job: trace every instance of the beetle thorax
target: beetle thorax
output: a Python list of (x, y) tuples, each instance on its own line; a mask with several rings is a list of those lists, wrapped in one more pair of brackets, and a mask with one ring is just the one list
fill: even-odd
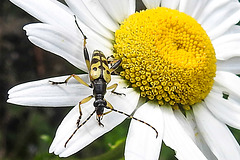
[(106, 90), (107, 84), (104, 79), (98, 78), (100, 79), (94, 79), (96, 80), (92, 81), (93, 87), (93, 95), (96, 97), (94, 98), (99, 97), (99, 99), (102, 95), (102, 100), (106, 92)]

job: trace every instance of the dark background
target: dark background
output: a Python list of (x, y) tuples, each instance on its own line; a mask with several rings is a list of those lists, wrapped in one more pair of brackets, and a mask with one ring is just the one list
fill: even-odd
[[(0, 160), (28, 160), (32, 159), (37, 160), (61, 159), (57, 156), (48, 153), (48, 149), (55, 134), (56, 129), (64, 117), (70, 110), (72, 108), (48, 108), (26, 107), (6, 103), (7, 97), (8, 96), (7, 91), (12, 87), (18, 84), (30, 81), (51, 77), (65, 75), (75, 73), (80, 73), (82, 72), (61, 58), (45, 51), (37, 47), (30, 43), (22, 28), (24, 25), (38, 21), (22, 10), (6, 0), (2, 0), (0, 7), (0, 92)], [(129, 123), (127, 119), (125, 122), (114, 129), (114, 130), (100, 138), (81, 151), (67, 159), (85, 159), (92, 160), (123, 159), (124, 145), (124, 141), (126, 137)], [(163, 146), (161, 157), (162, 160), (167, 159), (175, 159), (173, 151)], [(240, 132), (234, 129), (234, 133), (239, 141)], [(138, 8), (143, 8), (143, 6), (138, 0)]]

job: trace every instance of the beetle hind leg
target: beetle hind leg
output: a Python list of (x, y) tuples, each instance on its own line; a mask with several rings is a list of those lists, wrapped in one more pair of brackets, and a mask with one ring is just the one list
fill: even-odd
[(154, 130), (156, 134), (156, 139), (158, 137), (158, 133), (157, 129), (148, 123), (144, 121), (134, 117), (133, 116), (128, 114), (124, 112), (113, 108), (111, 104), (107, 102), (108, 105), (104, 108), (110, 109), (111, 111), (106, 112), (106, 114), (110, 113), (112, 111), (116, 112), (120, 114), (122, 114), (130, 118), (131, 119), (133, 119), (144, 124), (148, 126)]
[(93, 95), (91, 95), (85, 98), (79, 102), (79, 114), (80, 114), (76, 124), (77, 124), (77, 127), (79, 127), (81, 118), (82, 117), (81, 104), (83, 104), (89, 101), (93, 98)]
[(111, 112), (112, 112), (113, 106), (107, 101), (106, 100), (107, 104), (105, 108), (109, 109), (111, 110), (104, 113), (102, 114), (105, 115)]
[(107, 90), (113, 89), (110, 91), (114, 94), (118, 95), (122, 95), (126, 96), (124, 93), (120, 93), (116, 92), (115, 91), (118, 85), (117, 83), (116, 83), (112, 85), (108, 87), (107, 86)]
[(93, 115), (96, 111), (94, 110), (87, 118), (85, 121), (78, 126), (77, 127), (72, 134), (65, 143), (64, 147), (66, 148), (68, 143), (72, 138), (78, 130), (78, 129), (84, 125)]

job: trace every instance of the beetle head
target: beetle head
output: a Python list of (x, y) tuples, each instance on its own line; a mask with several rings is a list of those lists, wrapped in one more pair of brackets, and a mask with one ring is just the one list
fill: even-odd
[(105, 106), (106, 108), (107, 102), (105, 100), (101, 99), (98, 99), (94, 101), (94, 105), (96, 112), (97, 116), (97, 120), (99, 124), (99, 125), (103, 126), (104, 125), (100, 122), (102, 119)]

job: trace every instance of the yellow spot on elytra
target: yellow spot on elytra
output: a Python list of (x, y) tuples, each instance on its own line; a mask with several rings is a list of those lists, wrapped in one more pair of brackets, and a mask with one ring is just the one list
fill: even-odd
[(118, 59), (122, 59), (122, 70), (119, 75), (130, 81), (132, 87), (139, 88), (142, 97), (146, 97), (150, 100), (157, 100), (159, 105), (169, 104), (174, 108), (179, 108), (176, 106), (181, 106), (184, 110), (189, 110), (191, 105), (201, 101), (207, 96), (211, 89), (213, 84), (216, 70), (216, 64), (215, 52), (210, 39), (200, 24), (198, 24), (196, 20), (189, 16), (176, 10), (160, 7), (147, 10), (132, 15), (125, 19), (120, 28), (120, 29), (115, 32), (114, 56)]

